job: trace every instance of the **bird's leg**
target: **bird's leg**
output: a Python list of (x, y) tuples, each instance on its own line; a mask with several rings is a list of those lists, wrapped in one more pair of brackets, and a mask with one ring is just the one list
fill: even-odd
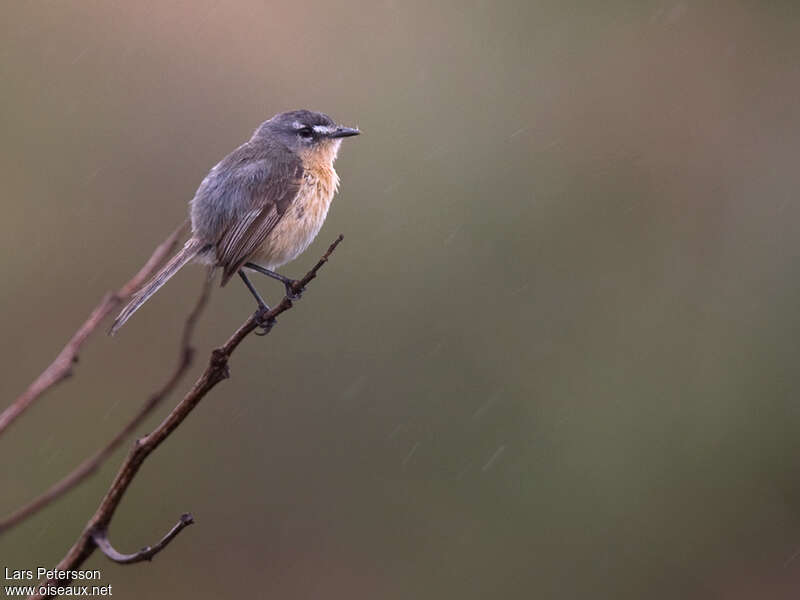
[(271, 270), (265, 268), (253, 263), (249, 262), (242, 265), (245, 267), (256, 271), (282, 282), (285, 286), (286, 296), (291, 300), (296, 300), (300, 298), (304, 290), (304, 288), (296, 292), (293, 290), (293, 286), (297, 284), (297, 280), (292, 279)]
[(258, 305), (259, 310), (264, 310), (268, 311), (271, 309), (269, 307), (249, 280), (245, 273), (241, 269), (237, 272), (249, 290), (256, 300)]
[(275, 318), (267, 319), (265, 318), (270, 310), (270, 308), (262, 298), (250, 281), (242, 269), (237, 272), (249, 290), (255, 298), (258, 304), (258, 308), (255, 314), (255, 319), (262, 332), (260, 333), (256, 332), (256, 335), (262, 336), (267, 334), (275, 324)]

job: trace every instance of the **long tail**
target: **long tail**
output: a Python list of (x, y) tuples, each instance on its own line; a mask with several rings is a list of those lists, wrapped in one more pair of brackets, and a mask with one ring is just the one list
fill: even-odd
[(121, 312), (114, 322), (108, 335), (114, 335), (137, 310), (170, 279), (174, 275), (203, 249), (203, 244), (195, 238), (190, 238), (182, 249), (146, 284), (137, 292), (133, 296), (129, 303)]

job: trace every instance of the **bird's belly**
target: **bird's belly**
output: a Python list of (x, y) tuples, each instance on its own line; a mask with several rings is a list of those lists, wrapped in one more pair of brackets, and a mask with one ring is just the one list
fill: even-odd
[(318, 234), (326, 218), (333, 194), (333, 190), (325, 189), (313, 182), (303, 184), (296, 198), (268, 236), (261, 248), (251, 260), (263, 267), (273, 270), (294, 259), (308, 247)]

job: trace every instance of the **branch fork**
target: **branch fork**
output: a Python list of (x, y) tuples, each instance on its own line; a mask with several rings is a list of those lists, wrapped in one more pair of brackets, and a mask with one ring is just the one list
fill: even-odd
[(180, 519), (160, 541), (153, 546), (147, 546), (137, 552), (130, 554), (123, 554), (119, 552), (113, 547), (108, 539), (108, 534), (107, 527), (96, 527), (93, 531), (91, 537), (96, 546), (106, 557), (115, 562), (121, 564), (130, 564), (145, 561), (151, 561), (154, 556), (162, 550), (186, 527), (194, 523), (193, 516), (189, 513), (184, 513)]

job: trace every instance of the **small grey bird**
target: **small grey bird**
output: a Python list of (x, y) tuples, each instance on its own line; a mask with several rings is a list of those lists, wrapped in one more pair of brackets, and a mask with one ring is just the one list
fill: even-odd
[(251, 269), (283, 282), (289, 295), (294, 281), (274, 271), (303, 252), (317, 235), (327, 215), (330, 204), (339, 184), (339, 179), (333, 165), (343, 138), (358, 135), (360, 130), (337, 125), (325, 114), (304, 110), (297, 110), (278, 114), (261, 124), (250, 139), (214, 166), (202, 182), (190, 204), (192, 235), (181, 250), (136, 294), (118, 316), (110, 331), (112, 335), (157, 291), (180, 269), (193, 259), (214, 268), (222, 268), (222, 287), (235, 273), (239, 275), (255, 298), (260, 310), (269, 309), (243, 270)]

